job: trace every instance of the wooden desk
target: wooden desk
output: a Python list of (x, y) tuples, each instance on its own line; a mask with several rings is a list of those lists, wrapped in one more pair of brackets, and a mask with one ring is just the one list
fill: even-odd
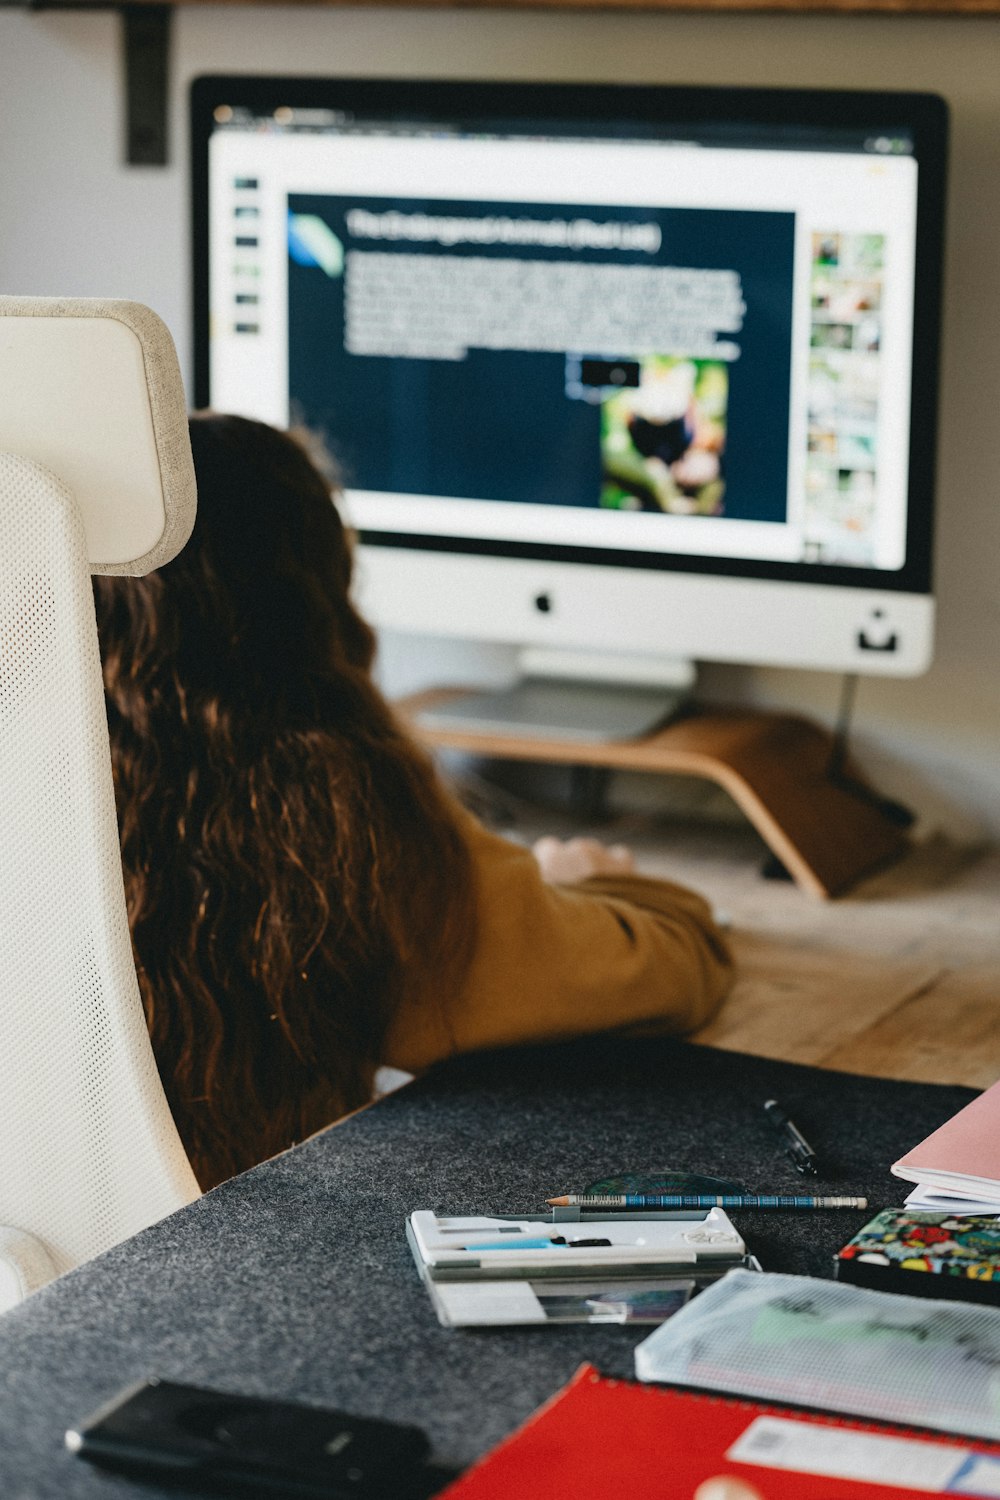
[(812, 902), (794, 885), (761, 877), (765, 844), (742, 820), (703, 822), (635, 811), (595, 824), (518, 801), (516, 822), (505, 830), (528, 844), (546, 832), (566, 837), (578, 832), (633, 847), (642, 870), (701, 890), (729, 918), (738, 971), (736, 984), (720, 1015), (694, 1038), (712, 1046), (875, 1076), (986, 1087), (1000, 1077), (1000, 850), (958, 846), (938, 837), (915, 845), (901, 860), (834, 902)]
[(986, 1087), (1000, 1078), (1000, 851), (959, 849), (942, 840), (931, 840), (889, 870), (857, 887), (849, 898), (819, 907), (791, 888), (762, 882), (752, 860), (741, 861), (712, 841), (699, 852), (648, 851), (648, 866), (699, 886), (733, 917), (732, 942), (738, 966), (737, 983), (721, 1014), (694, 1038), (710, 1045), (874, 1076)]

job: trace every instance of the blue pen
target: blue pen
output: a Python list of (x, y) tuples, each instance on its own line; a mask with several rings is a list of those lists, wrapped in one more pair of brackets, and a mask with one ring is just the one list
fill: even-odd
[(513, 1237), (498, 1241), (479, 1242), (456, 1247), (461, 1250), (474, 1252), (500, 1250), (506, 1251), (510, 1250), (545, 1249), (556, 1247), (553, 1239), (547, 1237), (534, 1239)]

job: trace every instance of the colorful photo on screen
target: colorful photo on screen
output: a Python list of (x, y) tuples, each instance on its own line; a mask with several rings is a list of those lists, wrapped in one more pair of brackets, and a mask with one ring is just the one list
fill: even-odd
[(653, 511), (671, 514), (718, 516), (724, 514), (725, 479), (724, 470), (729, 373), (725, 362), (672, 356), (649, 356), (640, 361), (638, 385), (609, 394), (602, 403), (601, 440), (603, 480), (599, 504), (608, 509)]

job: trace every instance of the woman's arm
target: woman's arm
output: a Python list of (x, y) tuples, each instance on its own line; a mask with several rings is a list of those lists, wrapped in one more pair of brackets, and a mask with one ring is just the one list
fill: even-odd
[(421, 975), (390, 1026), (385, 1061), (415, 1071), (453, 1053), (514, 1044), (558, 1040), (607, 1029), (638, 1028), (682, 1032), (695, 1029), (713, 1013), (730, 985), (732, 960), (704, 899), (681, 886), (627, 872), (623, 854), (612, 855), (600, 874), (588, 875), (586, 862), (561, 873), (575, 884), (554, 884), (543, 875), (544, 858), (487, 831), (466, 813), (462, 824), (472, 853), (477, 884), (478, 935), (471, 964), (455, 994), (440, 994), (433, 974)]

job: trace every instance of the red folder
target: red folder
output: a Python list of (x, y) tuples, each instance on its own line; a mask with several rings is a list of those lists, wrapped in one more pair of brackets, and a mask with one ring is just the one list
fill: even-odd
[(1000, 1496), (1000, 1444), (791, 1409), (711, 1394), (610, 1379), (584, 1364), (569, 1383), (518, 1430), (442, 1492), (438, 1500), (904, 1500), (936, 1494)]

